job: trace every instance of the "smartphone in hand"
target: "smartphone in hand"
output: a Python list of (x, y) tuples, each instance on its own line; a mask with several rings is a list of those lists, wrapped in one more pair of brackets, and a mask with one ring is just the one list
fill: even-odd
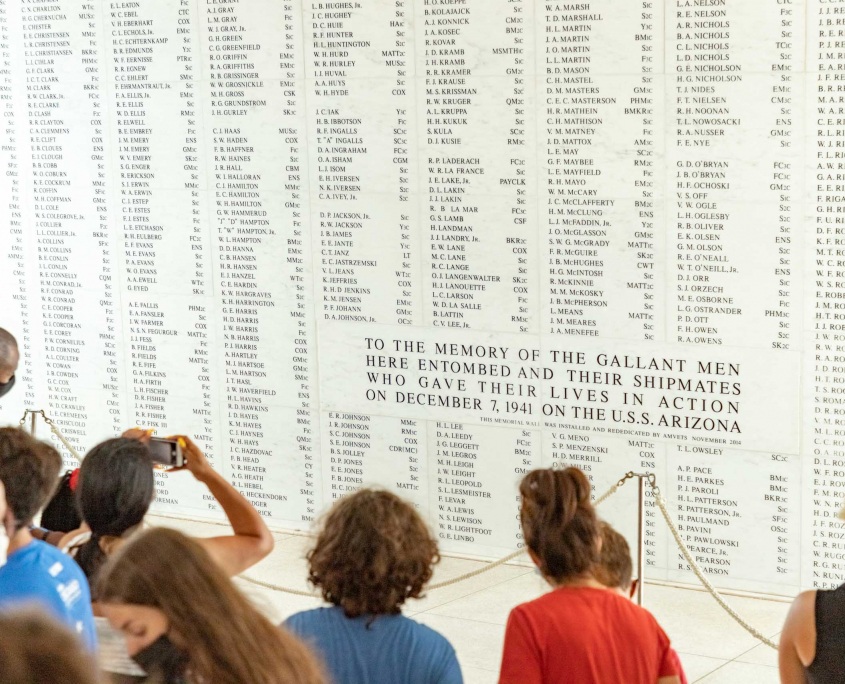
[(148, 445), (153, 463), (171, 467), (182, 467), (185, 463), (184, 455), (181, 447), (176, 439), (170, 439), (155, 437), (151, 437)]

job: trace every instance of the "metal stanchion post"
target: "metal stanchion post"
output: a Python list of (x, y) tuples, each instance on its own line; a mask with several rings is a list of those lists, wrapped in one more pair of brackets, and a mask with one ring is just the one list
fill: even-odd
[(638, 579), (636, 593), (636, 603), (642, 607), (643, 600), (645, 557), (645, 523), (646, 519), (645, 508), (645, 487), (647, 474), (637, 474), (638, 480), (638, 543), (637, 572)]
[(30, 412), (31, 424), (31, 436), (35, 437), (36, 431), (37, 419), (37, 415), (35, 411)]

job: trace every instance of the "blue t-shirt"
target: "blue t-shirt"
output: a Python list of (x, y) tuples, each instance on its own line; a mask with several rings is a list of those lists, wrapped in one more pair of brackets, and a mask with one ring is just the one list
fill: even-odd
[(33, 606), (45, 608), (48, 612), (80, 636), (89, 649), (93, 651), (96, 647), (96, 634), (88, 582), (82, 570), (72, 558), (55, 547), (41, 541), (34, 540), (26, 546), (12, 553), (4, 566), (0, 567), (0, 610), (5, 611)]
[(387, 615), (378, 617), (370, 623), (371, 616), (347, 618), (340, 607), (324, 607), (292, 615), (283, 625), (312, 646), (325, 663), (333, 684), (459, 684), (463, 682), (459, 665), (453, 647), (442, 635), (428, 627), (401, 615)]

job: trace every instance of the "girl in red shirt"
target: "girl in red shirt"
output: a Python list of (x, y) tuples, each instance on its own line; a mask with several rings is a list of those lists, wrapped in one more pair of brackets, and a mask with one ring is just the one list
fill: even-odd
[(585, 475), (575, 467), (563, 470), (539, 469), (527, 474), (520, 485), (522, 530), (529, 554), (553, 590), (539, 598), (513, 608), (508, 620), (499, 683), (504, 684), (680, 684), (668, 638), (650, 613), (618, 594), (607, 590), (593, 575), (601, 545), (598, 520), (590, 500), (590, 485)]

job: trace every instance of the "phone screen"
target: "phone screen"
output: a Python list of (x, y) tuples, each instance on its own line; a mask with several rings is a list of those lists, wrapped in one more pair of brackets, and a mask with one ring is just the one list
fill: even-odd
[(181, 449), (176, 440), (170, 440), (152, 437), (148, 445), (152, 460), (156, 463), (171, 466), (182, 466)]

